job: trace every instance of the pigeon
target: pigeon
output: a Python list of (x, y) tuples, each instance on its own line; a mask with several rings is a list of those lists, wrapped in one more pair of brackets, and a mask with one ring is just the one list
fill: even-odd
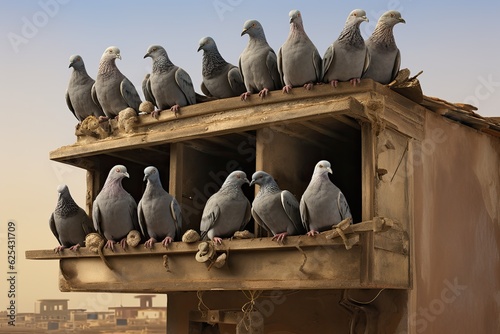
[(125, 250), (126, 246), (126, 239), (129, 232), (133, 230), (141, 230), (138, 224), (137, 205), (133, 197), (123, 188), (122, 183), (123, 178), (129, 177), (126, 167), (122, 165), (116, 165), (110, 171), (102, 189), (93, 202), (93, 209), (92, 214), (95, 230), (100, 234), (105, 237), (107, 241), (105, 247), (114, 250), (114, 244), (119, 243)]
[(299, 209), (299, 203), (293, 194), (287, 190), (281, 190), (272, 176), (263, 171), (258, 171), (253, 174), (250, 186), (257, 184), (260, 186), (260, 190), (255, 197), (252, 204), (252, 215), (255, 221), (262, 227), (269, 232), (273, 234), (273, 240), (281, 242), (289, 235), (293, 235), (304, 234), (304, 230), (301, 221)]
[(252, 93), (258, 92), (260, 97), (263, 98), (268, 94), (269, 90), (276, 90), (282, 88), (281, 81), (277, 66), (277, 58), (275, 52), (269, 45), (266, 39), (262, 25), (257, 20), (249, 20), (245, 22), (241, 36), (248, 34), (249, 38), (248, 44), (240, 56), (239, 61), (239, 67), (244, 80), (245, 86), (247, 91), (241, 95), (242, 100), (246, 100)]
[(129, 107), (133, 109), (138, 113), (139, 107), (141, 100), (132, 82), (121, 73), (117, 67), (115, 62), (117, 58), (121, 59), (120, 51), (116, 46), (111, 46), (106, 49), (101, 58), (95, 83), (92, 87), (92, 99), (101, 106), (107, 118), (113, 118), (118, 116), (119, 112)]
[(96, 104), (92, 99), (91, 92), (92, 87), (95, 82), (87, 73), (83, 59), (80, 55), (72, 55), (69, 60), (69, 67), (73, 69), (65, 95), (67, 106), (80, 123), (87, 117), (91, 115), (95, 116), (97, 118), (106, 116), (105, 115), (100, 105)]
[(370, 57), (363, 39), (361, 35), (359, 26), (364, 21), (368, 22), (365, 10), (357, 9), (351, 12), (348, 17), (344, 27), (337, 40), (327, 48), (323, 58), (323, 78), (324, 82), (329, 83), (336, 88), (339, 81), (350, 81), (352, 85), (356, 85), (369, 65)]
[(58, 241), (60, 245), (54, 249), (55, 252), (59, 252), (66, 248), (68, 248), (73, 251), (77, 250), (85, 244), (85, 238), (87, 234), (94, 232), (94, 230), (91, 219), (83, 209), (76, 204), (71, 195), (67, 185), (60, 185), (57, 189), (59, 195), (56, 207), (49, 220), (49, 225), (52, 232)]
[(406, 23), (399, 12), (394, 10), (391, 10), (384, 13), (379, 19), (375, 29), (371, 36), (365, 41), (368, 51), (370, 54), (370, 64), (363, 76), (363, 78), (369, 78), (382, 84), (389, 84), (396, 76), (399, 70), (401, 61), (400, 52), (395, 42), (393, 31), (393, 27), (398, 23)]
[(139, 224), (143, 235), (150, 237), (145, 243), (145, 248), (152, 248), (157, 241), (161, 241), (163, 246), (167, 247), (173, 240), (181, 238), (181, 232), (182, 222), (181, 209), (176, 199), (163, 189), (160, 179), (159, 171), (156, 167), (150, 166), (145, 168), (144, 173), (144, 181), (147, 181), (146, 188), (140, 201), (137, 208)]
[(250, 183), (244, 171), (234, 171), (228, 175), (218, 192), (212, 195), (207, 201), (204, 208), (200, 225), (201, 237), (204, 240), (210, 239), (221, 245), (223, 237), (232, 237), (236, 231), (242, 231), (251, 218), (251, 208), (250, 203), (243, 193), (241, 187), (245, 183)]
[(338, 187), (332, 183), (328, 177), (328, 173), (332, 173), (331, 164), (325, 160), (321, 160), (316, 165), (311, 180), (302, 197), (300, 203), (300, 212), (303, 225), (307, 231), (307, 235), (312, 236), (326, 230), (339, 223), (346, 218), (352, 218), (349, 206), (344, 195)]
[(297, 10), (293, 10), (289, 12), (290, 22), (290, 32), (287, 39), (278, 52), (278, 69), (284, 85), (283, 90), (284, 93), (289, 93), (293, 87), (302, 86), (309, 90), (312, 88), (313, 84), (321, 81), (322, 69), (322, 60), (316, 47), (309, 38), (304, 29), (301, 12)]
[(238, 67), (225, 61), (219, 52), (215, 41), (210, 37), (205, 37), (200, 40), (198, 51), (203, 50), (202, 74), (203, 80), (201, 85), (201, 89), (204, 94), (208, 96), (218, 98), (218, 99), (239, 96), (245, 92), (246, 90), (241, 73)]
[(184, 106), (191, 105), (196, 103), (196, 95), (191, 78), (187, 72), (181, 68), (173, 64), (170, 60), (166, 51), (162, 46), (157, 45), (153, 45), (148, 48), (144, 58), (152, 57), (152, 71), (150, 76), (145, 85), (147, 91), (143, 93), (145, 96), (150, 95), (154, 98), (153, 104), (157, 106), (159, 110), (152, 113), (153, 117), (158, 118), (161, 110), (171, 109), (176, 116), (179, 111), (179, 108)]

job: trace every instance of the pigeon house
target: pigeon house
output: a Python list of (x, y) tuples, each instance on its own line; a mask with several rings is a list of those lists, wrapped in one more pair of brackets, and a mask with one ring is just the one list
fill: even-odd
[[(110, 168), (117, 164), (126, 165), (130, 176), (122, 185), (138, 202), (144, 190), (143, 169), (151, 164), (159, 169), (163, 186), (180, 202), (184, 219), (183, 231), (198, 230), (202, 211), (208, 197), (218, 190), (226, 177), (232, 170), (244, 170), (248, 176), (261, 169), (274, 176), (281, 188), (289, 190), (299, 199), (309, 183), (315, 164), (324, 158), (332, 163), (332, 180), (345, 194), (352, 212), (353, 224), (337, 226), (314, 237), (304, 235), (288, 236), (282, 244), (274, 241), (252, 221), (246, 227), (255, 237), (224, 239), (221, 245), (206, 244), (216, 256), (224, 255), (225, 263), (218, 265), (214, 259), (203, 263), (196, 260), (201, 242), (174, 242), (165, 248), (159, 242), (150, 250), (140, 245), (134, 248), (96, 251), (85, 247), (75, 251), (27, 250), (26, 257), (35, 260), (57, 260), (60, 264), (59, 284), (61, 291), (84, 292), (164, 293), (168, 295), (167, 333), (251, 333), (372, 333), (469, 332), (494, 333), (498, 328), (494, 321), (483, 321), (498, 318), (499, 262), (500, 123), (498, 119), (481, 117), (468, 105), (455, 104), (423, 95), (417, 79), (413, 78), (390, 87), (367, 79), (355, 86), (343, 82), (335, 89), (328, 85), (318, 85), (309, 91), (297, 87), (290, 95), (273, 90), (264, 100), (254, 96), (243, 102), (239, 97), (210, 101), (184, 107), (178, 115), (165, 111), (156, 119), (144, 114), (110, 121), (110, 129), (99, 126), (78, 129), (76, 143), (50, 151), (50, 159), (87, 170), (87, 211), (91, 212), (92, 203), (102, 187)], [(254, 198), (256, 189), (244, 185), (243, 190), (250, 201)]]

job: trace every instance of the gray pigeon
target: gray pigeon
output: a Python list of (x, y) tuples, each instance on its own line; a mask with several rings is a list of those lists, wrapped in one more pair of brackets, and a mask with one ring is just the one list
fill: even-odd
[(122, 186), (122, 181), (124, 177), (129, 178), (126, 167), (122, 165), (116, 165), (110, 171), (103, 187), (93, 202), (93, 209), (92, 214), (94, 226), (97, 232), (107, 239), (105, 247), (114, 250), (114, 244), (119, 243), (125, 250), (126, 246), (126, 237), (131, 230), (141, 230), (138, 224), (137, 205), (134, 199)]
[(379, 19), (374, 31), (365, 43), (370, 54), (370, 64), (363, 77), (373, 79), (373, 80), (383, 84), (389, 84), (396, 76), (399, 70), (401, 61), (400, 52), (396, 44), (393, 33), (393, 27), (398, 23), (406, 23), (399, 12), (394, 10), (390, 10), (383, 14)]
[(174, 240), (181, 238), (182, 219), (181, 214), (181, 209), (176, 199), (163, 189), (158, 169), (152, 166), (144, 168), (144, 181), (147, 181), (146, 188), (141, 199), (138, 204), (138, 219), (143, 235), (150, 237), (145, 243), (145, 248), (152, 248), (157, 241), (161, 241), (165, 247)]
[(85, 238), (87, 234), (94, 232), (94, 230), (91, 219), (84, 210), (75, 203), (66, 185), (60, 185), (57, 189), (58, 193), (59, 193), (56, 207), (49, 220), (49, 225), (52, 232), (58, 241), (60, 245), (53, 250), (59, 252), (68, 247), (70, 250), (75, 251), (80, 247), (84, 246), (85, 242)]
[(251, 208), (250, 203), (243, 193), (241, 187), (245, 183), (249, 183), (245, 173), (242, 171), (233, 171), (226, 179), (219, 190), (209, 198), (204, 208), (200, 225), (201, 237), (203, 240), (210, 239), (219, 244), (223, 241), (221, 238), (228, 237), (232, 237), (236, 231), (242, 230), (250, 220), (251, 216), (250, 212)]
[(339, 81), (350, 81), (352, 85), (356, 85), (369, 65), (370, 59), (366, 46), (360, 31), (360, 24), (364, 21), (368, 22), (365, 10), (357, 9), (351, 12), (348, 17), (344, 27), (337, 40), (331, 45), (327, 49), (323, 58), (323, 78), (324, 82), (329, 83), (336, 88)]
[(225, 98), (239, 96), (246, 91), (242, 76), (238, 67), (225, 61), (219, 52), (215, 41), (210, 37), (205, 37), (200, 40), (198, 51), (203, 50), (202, 72), (203, 80), (201, 85), (201, 89), (204, 94), (211, 97), (219, 98)]
[(316, 47), (309, 38), (304, 29), (301, 13), (297, 10), (293, 10), (289, 12), (290, 22), (290, 32), (287, 39), (278, 52), (278, 69), (284, 84), (283, 93), (289, 93), (293, 87), (302, 86), (309, 90), (312, 88), (313, 84), (321, 81), (322, 69), (322, 60)]
[(344, 195), (338, 187), (332, 183), (328, 177), (328, 173), (333, 173), (329, 161), (323, 160), (316, 164), (311, 180), (302, 197), (300, 203), (300, 211), (303, 225), (307, 231), (307, 235), (313, 236), (318, 233), (326, 230), (339, 223), (346, 218), (352, 218), (349, 206)]
[(277, 66), (277, 58), (275, 52), (269, 45), (266, 39), (262, 25), (257, 20), (249, 20), (245, 22), (241, 36), (245, 34), (249, 34), (249, 40), (247, 46), (241, 54), (239, 60), (239, 67), (243, 77), (245, 85), (247, 91), (241, 95), (242, 100), (246, 100), (252, 93), (258, 93), (261, 98), (265, 97), (269, 90), (276, 90), (282, 88), (281, 81)]
[(98, 118), (105, 116), (101, 107), (92, 100), (91, 93), (92, 86), (96, 82), (87, 73), (82, 57), (78, 55), (72, 55), (69, 60), (69, 67), (73, 69), (65, 96), (67, 105), (68, 107), (78, 120), (80, 124), (88, 116), (92, 115)]
[(105, 114), (109, 118), (113, 118), (117, 116), (119, 112), (129, 107), (134, 109), (138, 113), (141, 100), (132, 82), (121, 73), (117, 67), (115, 62), (117, 58), (121, 59), (120, 51), (117, 47), (111, 46), (106, 49), (101, 58), (95, 84), (92, 87), (92, 99), (101, 106)]
[(252, 206), (252, 215), (255, 221), (262, 227), (269, 232), (273, 234), (273, 239), (282, 242), (287, 235), (296, 235), (305, 233), (301, 222), (298, 201), (292, 193), (286, 190), (281, 190), (272, 176), (263, 171), (258, 171), (253, 174), (250, 185), (258, 184), (260, 189), (253, 201)]
[(153, 104), (157, 106), (159, 110), (152, 113), (153, 117), (157, 118), (161, 110), (165, 110), (169, 109), (176, 114), (179, 112), (179, 108), (184, 106), (191, 105), (196, 103), (196, 96), (192, 81), (188, 73), (184, 70), (171, 62), (166, 51), (162, 46), (156, 45), (152, 45), (148, 49), (144, 57), (152, 57), (152, 72), (145, 85), (147, 90), (144, 94), (145, 96), (150, 95), (154, 98)]

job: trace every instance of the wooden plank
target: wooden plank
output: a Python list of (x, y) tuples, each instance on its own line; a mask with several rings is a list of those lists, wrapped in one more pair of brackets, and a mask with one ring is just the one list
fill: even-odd
[(201, 119), (194, 117), (172, 120), (167, 124), (168, 128), (158, 128), (153, 131), (140, 132), (117, 138), (109, 138), (96, 142), (80, 145), (65, 146), (50, 152), (50, 159), (58, 161), (63, 161), (67, 159), (112, 152), (125, 149), (133, 149), (147, 146), (192, 139), (257, 129), (266, 126), (270, 126), (284, 122), (290, 122), (317, 118), (330, 113), (345, 113), (350, 111), (363, 109), (362, 105), (352, 97), (323, 100), (312, 104), (304, 102), (292, 104), (288, 102), (279, 104), (278, 103), (257, 105), (251, 106), (246, 108), (211, 114)]

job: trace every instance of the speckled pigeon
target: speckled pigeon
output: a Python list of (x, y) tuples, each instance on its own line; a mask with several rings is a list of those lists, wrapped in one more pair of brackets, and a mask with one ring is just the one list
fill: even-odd
[(117, 67), (115, 62), (117, 58), (121, 59), (120, 51), (117, 47), (111, 46), (105, 50), (101, 58), (95, 84), (92, 87), (92, 99), (101, 106), (105, 114), (109, 119), (118, 116), (119, 112), (129, 107), (134, 109), (138, 113), (141, 100), (132, 82), (123, 75)]
[(133, 197), (123, 188), (122, 183), (123, 178), (129, 177), (126, 167), (122, 165), (116, 165), (110, 171), (103, 187), (93, 202), (93, 209), (92, 214), (94, 226), (98, 233), (107, 238), (106, 248), (114, 249), (114, 244), (119, 243), (125, 250), (126, 246), (126, 237), (131, 230), (141, 231), (138, 224), (137, 205)]
[(187, 72), (181, 68), (173, 64), (169, 58), (167, 52), (162, 46), (156, 45), (151, 45), (143, 58), (152, 57), (152, 72), (146, 84), (146, 88), (148, 92), (144, 92), (145, 96), (149, 94), (155, 99), (154, 104), (160, 109), (152, 113), (152, 117), (158, 118), (160, 111), (169, 109), (176, 114), (179, 112), (180, 107), (191, 105), (196, 103), (196, 95), (191, 78)]
[(293, 194), (287, 190), (281, 190), (272, 176), (263, 171), (258, 171), (253, 174), (250, 185), (258, 184), (260, 188), (252, 203), (252, 215), (255, 221), (262, 227), (269, 232), (273, 234), (273, 240), (281, 242), (289, 235), (296, 235), (305, 233), (300, 217), (299, 204), (297, 200)]
[(242, 76), (238, 67), (225, 61), (219, 52), (215, 41), (210, 37), (205, 37), (200, 40), (198, 51), (203, 50), (202, 73), (203, 80), (201, 85), (201, 89), (204, 94), (211, 97), (219, 98), (225, 98), (239, 96), (246, 91)]
[(328, 177), (328, 173), (332, 173), (331, 164), (325, 160), (321, 160), (316, 165), (311, 180), (302, 197), (300, 203), (300, 210), (302, 222), (307, 231), (307, 235), (313, 236), (318, 233), (326, 230), (339, 223), (343, 220), (352, 216), (346, 198), (338, 187), (332, 183)]
[(399, 70), (401, 61), (400, 52), (396, 44), (393, 32), (393, 27), (398, 23), (406, 23), (399, 12), (394, 10), (391, 10), (386, 12), (380, 17), (373, 33), (365, 42), (370, 54), (370, 64), (363, 76), (363, 78), (370, 78), (382, 84), (389, 84), (396, 76)]
[(370, 59), (366, 46), (360, 31), (360, 24), (364, 21), (368, 22), (365, 11), (360, 9), (356, 9), (351, 12), (348, 17), (344, 27), (337, 40), (333, 44), (328, 47), (323, 58), (323, 78), (324, 82), (329, 83), (336, 88), (339, 81), (350, 81), (352, 85), (356, 85), (369, 65)]
[(241, 187), (245, 183), (249, 183), (245, 173), (242, 171), (233, 171), (226, 179), (219, 190), (209, 198), (204, 208), (200, 225), (201, 237), (203, 240), (210, 239), (219, 244), (222, 242), (221, 238), (232, 237), (236, 231), (242, 231), (251, 218), (251, 208), (250, 203), (243, 193)]
[(181, 209), (176, 199), (163, 189), (160, 178), (159, 172), (156, 167), (150, 166), (145, 168), (144, 173), (144, 181), (147, 181), (146, 188), (141, 199), (138, 204), (138, 219), (143, 234), (149, 238), (145, 243), (145, 248), (152, 248), (157, 241), (161, 241), (162, 245), (166, 247), (170, 243), (176, 239), (179, 240), (181, 236), (182, 222)]
[(239, 61), (239, 67), (242, 74), (245, 85), (247, 91), (241, 95), (242, 100), (246, 100), (252, 93), (258, 93), (262, 99), (267, 95), (269, 90), (276, 90), (282, 88), (281, 81), (277, 66), (277, 58), (275, 52), (269, 45), (266, 39), (262, 25), (256, 20), (249, 20), (245, 22), (241, 36), (248, 34), (249, 38), (248, 44), (240, 56)]
[(278, 69), (284, 85), (283, 90), (284, 93), (289, 93), (293, 87), (302, 86), (309, 90), (312, 88), (313, 84), (321, 81), (322, 69), (322, 60), (316, 47), (309, 38), (304, 29), (301, 12), (297, 10), (293, 10), (289, 12), (290, 22), (290, 31), (287, 39), (278, 52)]
[(87, 73), (83, 59), (80, 55), (72, 55), (69, 60), (69, 67), (73, 69), (65, 95), (67, 105), (70, 110), (78, 120), (80, 124), (88, 116), (92, 115), (98, 118), (105, 116), (101, 106), (97, 104), (92, 100), (91, 91), (92, 87), (95, 82)]
[(94, 232), (92, 221), (85, 211), (75, 203), (71, 195), (67, 185), (60, 185), (57, 189), (59, 195), (56, 207), (49, 220), (49, 225), (52, 232), (58, 241), (60, 245), (53, 250), (59, 252), (66, 248), (75, 251), (80, 247), (84, 246), (85, 242), (85, 238), (87, 234)]

